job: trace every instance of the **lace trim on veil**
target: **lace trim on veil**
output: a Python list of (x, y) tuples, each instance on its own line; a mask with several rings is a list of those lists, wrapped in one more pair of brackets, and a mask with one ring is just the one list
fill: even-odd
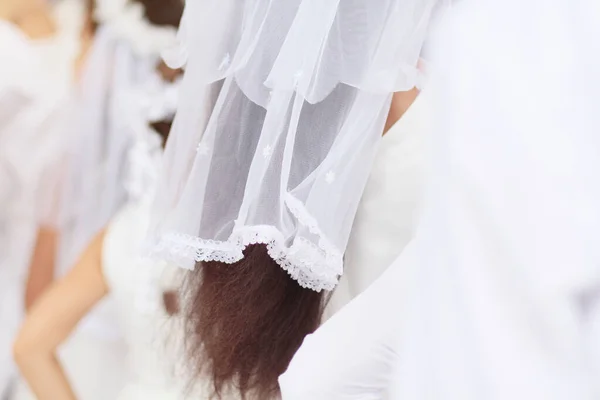
[(288, 194), (286, 204), (299, 223), (319, 238), (318, 246), (300, 236), (296, 237), (291, 246), (287, 245), (284, 237), (280, 231), (274, 227), (266, 225), (246, 226), (235, 228), (229, 239), (225, 241), (206, 240), (195, 236), (172, 232), (162, 235), (157, 244), (149, 247), (154, 256), (159, 257), (194, 270), (195, 263), (214, 261), (230, 264), (240, 261), (243, 257), (243, 252), (247, 246), (255, 244), (262, 244), (266, 245), (269, 256), (301, 286), (305, 288), (317, 291), (334, 289), (343, 270), (342, 253), (332, 244), (328, 240), (318, 227), (316, 220), (307, 212), (300, 201)]

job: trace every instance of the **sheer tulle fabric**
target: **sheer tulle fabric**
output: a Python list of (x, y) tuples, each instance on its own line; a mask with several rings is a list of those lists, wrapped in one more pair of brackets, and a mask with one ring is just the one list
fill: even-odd
[(150, 243), (155, 254), (187, 268), (193, 268), (196, 262), (213, 260), (230, 263), (240, 260), (247, 244), (266, 243), (270, 255), (302, 286), (319, 291), (333, 288), (342, 272), (342, 258), (355, 212), (379, 141), (393, 91), (410, 89), (419, 82), (418, 59), (437, 0), (293, 0), (282, 2), (259, 0), (241, 2), (231, 1), (188, 2), (179, 34), (180, 48), (170, 50), (165, 58), (174, 66), (186, 66), (179, 110), (166, 150), (166, 169), (156, 203)]
[(63, 255), (62, 265), (69, 267), (94, 234), (106, 225), (109, 220), (128, 198), (146, 195), (146, 187), (158, 179), (154, 159), (148, 159), (147, 154), (162, 154), (162, 145), (160, 137), (152, 131), (148, 123), (171, 117), (176, 107), (177, 97), (177, 86), (165, 83), (155, 70), (159, 59), (157, 54), (151, 55), (138, 51), (116, 30), (109, 25), (101, 28), (96, 35), (82, 80), (75, 108), (77, 112), (72, 125), (66, 152), (47, 173), (42, 197), (46, 199), (42, 213), (42, 221), (46, 224), (59, 228), (63, 236), (63, 248), (67, 254)]

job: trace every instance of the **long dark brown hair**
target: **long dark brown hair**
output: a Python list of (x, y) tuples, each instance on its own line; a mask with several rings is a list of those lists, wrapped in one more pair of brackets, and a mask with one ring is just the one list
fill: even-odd
[(204, 262), (188, 275), (184, 285), (184, 292), (187, 302), (185, 310), (188, 355), (196, 369), (198, 376), (207, 375), (213, 381), (213, 398), (228, 399), (232, 390), (243, 398), (266, 400), (279, 397), (278, 378), (287, 368), (293, 356), (306, 336), (316, 330), (321, 321), (326, 299), (324, 294), (300, 287), (268, 254), (265, 245), (250, 245), (244, 252), (244, 259), (232, 265), (218, 262)]
[(145, 15), (149, 22), (158, 26), (167, 26), (178, 27), (182, 16), (184, 3), (183, 0), (136, 0), (144, 6), (145, 10)]
[[(167, 26), (178, 27), (182, 16), (184, 3), (183, 0), (133, 0), (143, 5), (145, 16), (152, 25), (162, 26)], [(86, 0), (85, 3), (88, 14), (92, 19), (95, 25), (98, 22), (94, 20), (93, 16), (97, 0)]]

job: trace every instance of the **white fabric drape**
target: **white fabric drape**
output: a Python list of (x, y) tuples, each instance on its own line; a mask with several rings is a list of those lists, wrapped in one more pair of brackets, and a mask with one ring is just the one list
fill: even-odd
[[(109, 221), (131, 196), (131, 186), (143, 187), (145, 170), (135, 150), (140, 146), (139, 135), (148, 133), (147, 121), (152, 119), (150, 114), (156, 114), (156, 103), (150, 100), (166, 92), (156, 82), (156, 67), (160, 55), (139, 54), (115, 31), (105, 25), (96, 34), (73, 106), (72, 123), (65, 134), (68, 138), (63, 151), (46, 173), (40, 197), (46, 200), (41, 210), (40, 220), (45, 225), (55, 227), (60, 233), (60, 246), (57, 256), (57, 275), (63, 275), (70, 270), (93, 238)], [(114, 304), (107, 298), (80, 324), (84, 329), (102, 337), (112, 340), (119, 338), (120, 333), (114, 322)], [(173, 111), (174, 105), (166, 106), (159, 104), (158, 113), (164, 112), (165, 106)], [(161, 146), (159, 138), (149, 144), (153, 149)], [(172, 95), (166, 94), (166, 102), (172, 101)]]
[(550, 400), (597, 399), (599, 395), (598, 329), (600, 296), (600, 256), (597, 245), (600, 228), (600, 116), (596, 110), (600, 95), (600, 48), (595, 40), (600, 32), (600, 8), (588, 1), (462, 1), (436, 37), (432, 50), (435, 69), (429, 87), (435, 101), (432, 171), (423, 216), (416, 238), (380, 280), (304, 342), (281, 381), (283, 399), (392, 399), (413, 400), (546, 399)]
[[(406, 330), (399, 333), (399, 361), (395, 378), (394, 398), (408, 399), (437, 398), (452, 399), (595, 399), (599, 397), (598, 370), (593, 370), (593, 354), (599, 343), (589, 343), (600, 285), (598, 234), (600, 230), (600, 119), (596, 109), (600, 95), (600, 81), (596, 72), (600, 64), (600, 49), (594, 38), (600, 33), (600, 10), (594, 2), (530, 1), (466, 2), (436, 39), (437, 66), (445, 71), (438, 81), (438, 127), (435, 137), (434, 179), (418, 242), (419, 261), (414, 283), (416, 289)], [(590, 306), (582, 307), (585, 298)]]
[(54, 170), (50, 172), (47, 180), (49, 193), (54, 193), (55, 206), (47, 209), (42, 217), (43, 223), (56, 226), (61, 232), (61, 258), (59, 262), (63, 274), (71, 266), (96, 232), (106, 225), (109, 219), (123, 203), (126, 198), (123, 182), (126, 168), (126, 155), (132, 138), (124, 127), (126, 118), (123, 114), (123, 104), (118, 102), (119, 90), (126, 90), (136, 72), (133, 65), (134, 59), (127, 47), (120, 43), (109, 31), (101, 29), (96, 35), (80, 85), (77, 102), (74, 106), (73, 122), (69, 127), (70, 142), (67, 146), (62, 161), (58, 160)]

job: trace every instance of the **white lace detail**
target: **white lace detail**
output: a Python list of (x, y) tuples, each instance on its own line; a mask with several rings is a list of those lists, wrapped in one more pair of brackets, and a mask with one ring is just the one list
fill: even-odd
[[(314, 291), (332, 290), (335, 286), (341, 273), (342, 258), (339, 252), (331, 249), (328, 251), (317, 246), (305, 239), (297, 237), (291, 247), (287, 247), (283, 236), (275, 227), (262, 225), (263, 226), (245, 226), (234, 231), (228, 241), (205, 240), (197, 237), (176, 233), (165, 234), (156, 245), (149, 246), (153, 257), (159, 257), (179, 265), (189, 265), (189, 269), (193, 269), (196, 262), (202, 262), (215, 261), (230, 264), (240, 261), (243, 257), (243, 252), (248, 245), (257, 244), (265, 244), (270, 257), (295, 280), (303, 287)], [(195, 262), (190, 264), (191, 259)]]
[[(342, 259), (342, 253), (328, 240), (325, 235), (318, 226), (318, 222), (308, 212), (300, 201), (288, 193), (285, 200), (286, 205), (290, 211), (301, 224), (309, 229), (309, 232), (319, 237), (319, 246), (326, 254), (330, 255), (331, 259)], [(341, 262), (336, 273), (340, 275), (343, 273), (343, 268)]]

